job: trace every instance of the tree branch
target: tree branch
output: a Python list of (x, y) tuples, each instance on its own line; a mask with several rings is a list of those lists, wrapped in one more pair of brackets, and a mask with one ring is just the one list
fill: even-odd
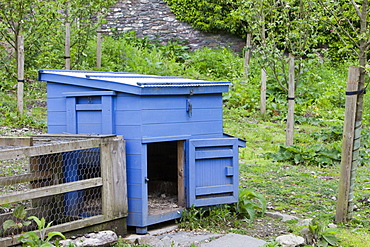
[(354, 0), (351, 0), (351, 3), (354, 7), (357, 14), (360, 19), (361, 19), (362, 14), (360, 10), (356, 4)]

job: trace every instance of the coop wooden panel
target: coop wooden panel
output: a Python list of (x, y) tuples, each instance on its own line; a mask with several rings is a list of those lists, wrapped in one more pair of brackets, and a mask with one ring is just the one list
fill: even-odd
[(156, 110), (142, 110), (142, 121), (144, 125), (152, 124), (169, 123), (191, 122), (208, 121), (215, 121), (219, 120), (222, 115), (222, 109), (218, 108), (212, 109), (195, 109), (193, 108), (191, 112), (186, 110), (186, 105), (185, 102), (183, 108), (179, 109), (174, 109), (168, 108), (170, 109)]
[(189, 134), (193, 136), (201, 135), (206, 134), (213, 134), (222, 133), (222, 121), (221, 120), (217, 121), (201, 122), (175, 123), (171, 124), (171, 123), (154, 124), (148, 125), (142, 125), (142, 134), (144, 137), (167, 136), (185, 135)]
[(117, 111), (121, 111), (130, 110), (128, 111), (137, 110), (141, 110), (141, 97), (135, 95), (123, 93), (119, 93), (116, 98), (116, 109)]
[[(186, 173), (188, 181), (187, 200), (188, 205), (203, 206), (220, 204), (238, 202), (238, 138), (215, 138), (213, 139), (195, 139), (187, 141), (187, 169)], [(231, 167), (233, 172), (231, 173)]]

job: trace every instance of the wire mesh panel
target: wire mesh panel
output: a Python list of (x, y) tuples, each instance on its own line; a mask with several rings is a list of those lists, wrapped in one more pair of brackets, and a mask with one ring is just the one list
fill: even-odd
[[(36, 229), (36, 225), (27, 218), (31, 216), (35, 216), (40, 219), (44, 217), (46, 222), (53, 222), (53, 225), (66, 224), (109, 213), (111, 218), (115, 213), (114, 198), (110, 198), (115, 194), (111, 192), (110, 183), (103, 183), (103, 176), (105, 181), (116, 179), (116, 184), (125, 185), (125, 172), (121, 166), (119, 172), (112, 172), (113, 162), (111, 151), (106, 148), (108, 144), (102, 144), (100, 140), (82, 141), (70, 140), (63, 142), (53, 139), (59, 143), (55, 146), (49, 144), (45, 146), (44, 140), (31, 147), (24, 147), (0, 146), (0, 238), (9, 237), (24, 232)], [(104, 173), (101, 166), (101, 158), (104, 157), (105, 164)], [(122, 207), (120, 217), (124, 216), (126, 209)], [(101, 157), (101, 145), (106, 149)], [(103, 201), (103, 193), (107, 194)], [(105, 216), (105, 220), (110, 218)]]

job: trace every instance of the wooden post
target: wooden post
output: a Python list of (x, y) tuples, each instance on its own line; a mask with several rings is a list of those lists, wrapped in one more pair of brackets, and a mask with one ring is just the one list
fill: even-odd
[(17, 63), (18, 77), (17, 96), (17, 107), (20, 115), (23, 115), (24, 103), (24, 39), (22, 35), (18, 35), (17, 38)]
[(185, 207), (186, 205), (185, 192), (185, 184), (184, 186), (185, 181), (185, 177), (184, 164), (185, 160), (184, 153), (184, 141), (178, 141), (177, 146), (177, 166), (178, 180), (177, 184), (178, 188), (178, 206), (181, 207)]
[[(335, 222), (343, 222), (347, 221), (348, 217), (349, 207), (349, 197), (351, 182), (351, 174), (353, 157), (354, 141), (354, 136), (356, 113), (357, 94), (346, 95), (345, 115), (342, 146), (342, 150), (341, 167), (339, 184), (338, 195)], [(360, 73), (360, 68), (356, 67), (349, 67), (347, 86), (346, 92), (354, 92), (358, 90), (359, 79)]]
[(102, 194), (102, 211), (106, 219), (111, 219), (115, 217), (122, 217), (127, 216), (128, 209), (127, 202), (126, 170), (125, 149), (125, 143), (122, 137), (118, 136), (115, 138), (106, 138), (100, 146), (100, 151), (101, 173), (103, 181)]
[(293, 145), (294, 133), (294, 112), (295, 100), (294, 102), (295, 93), (294, 64), (294, 56), (291, 54), (289, 54), (289, 77), (288, 98), (288, 112), (286, 130), (286, 145)]
[(65, 68), (66, 70), (70, 70), (71, 66), (70, 65), (70, 23), (65, 23), (66, 27), (65, 44)]
[(97, 43), (96, 60), (96, 66), (97, 68), (101, 68), (101, 60), (102, 52), (101, 48), (102, 38), (102, 30), (100, 24), (97, 31)]
[(247, 33), (245, 50), (244, 59), (244, 71), (246, 79), (247, 81), (248, 77), (249, 71), (249, 66), (251, 55), (251, 45), (252, 35), (251, 33)]
[(265, 115), (266, 113), (266, 100), (267, 80), (266, 70), (262, 68), (261, 71), (261, 82), (260, 99), (260, 111), (261, 115)]

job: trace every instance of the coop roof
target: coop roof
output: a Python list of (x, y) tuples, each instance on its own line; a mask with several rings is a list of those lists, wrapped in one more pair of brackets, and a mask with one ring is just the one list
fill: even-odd
[(182, 77), (168, 76), (145, 75), (137, 73), (115, 72), (89, 71), (63, 70), (43, 70), (39, 70), (39, 80), (44, 81), (70, 85), (80, 86), (99, 89), (142, 95), (179, 94), (197, 94), (218, 93), (227, 92), (230, 82), (222, 81), (210, 81), (187, 79)]

